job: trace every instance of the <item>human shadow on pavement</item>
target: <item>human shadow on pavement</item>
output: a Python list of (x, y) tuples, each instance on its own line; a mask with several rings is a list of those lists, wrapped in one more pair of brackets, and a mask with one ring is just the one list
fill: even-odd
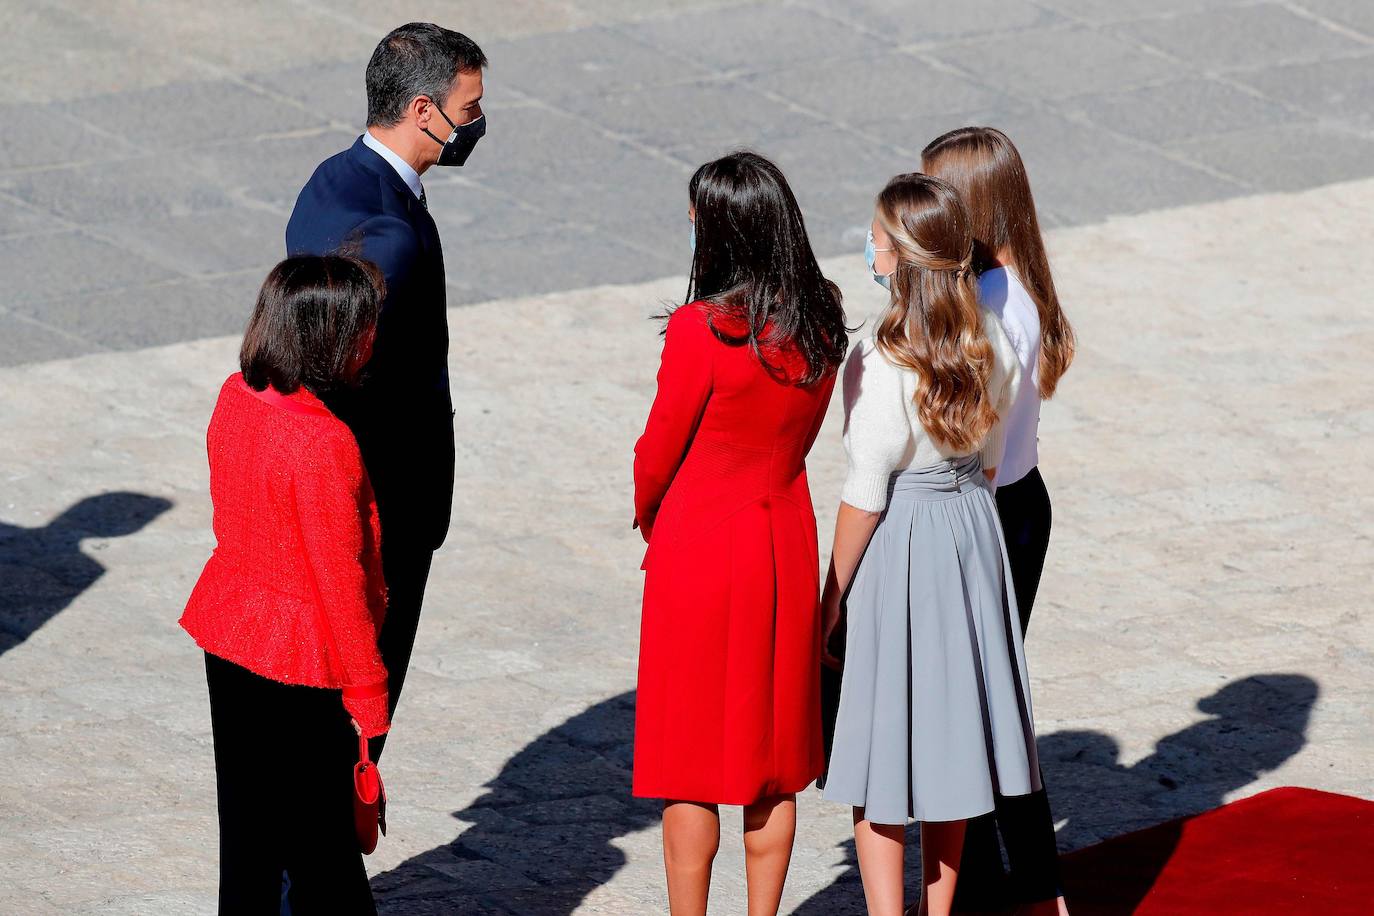
[[(1066, 730), (1039, 737), (1040, 760), (1050, 794), (1060, 850), (1076, 849), (1116, 835), (1221, 806), (1227, 796), (1283, 764), (1302, 749), (1311, 712), (1319, 693), (1318, 683), (1303, 674), (1257, 674), (1228, 683), (1196, 704), (1209, 718), (1160, 739), (1151, 754), (1129, 766), (1120, 763), (1120, 746), (1111, 735), (1089, 730)], [(833, 883), (807, 900), (794, 912), (800, 916), (845, 916), (866, 913), (852, 839), (844, 844), (846, 867)], [(1131, 913), (1169, 861), (1181, 832), (1180, 824), (1152, 851), (1153, 860), (1132, 870), (1143, 877), (1129, 886), (1118, 886), (1117, 912)], [(915, 826), (908, 831), (908, 881), (915, 881), (920, 868)], [(1064, 876), (1069, 906), (1074, 911), (1072, 875)]]
[(106, 567), (82, 550), (82, 541), (126, 536), (135, 533), (173, 505), (166, 499), (132, 492), (109, 492), (83, 498), (46, 525), (32, 528), (0, 522), (0, 655), (19, 645), (103, 576)]
[(468, 825), (452, 843), (428, 850), (371, 879), (381, 913), (518, 913), (533, 916), (564, 916), (573, 912), (593, 890), (612, 879), (627, 860), (613, 840), (655, 825), (661, 818), (660, 802), (631, 797), (634, 691), (598, 703), (543, 734), (508, 760), (480, 797), (453, 816)]

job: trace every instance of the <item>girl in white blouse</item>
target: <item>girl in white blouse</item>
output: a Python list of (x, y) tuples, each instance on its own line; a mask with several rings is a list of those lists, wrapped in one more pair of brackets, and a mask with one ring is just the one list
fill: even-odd
[(1010, 573), (990, 485), (1004, 454), (1005, 419), (1015, 403), (1021, 378), (1016, 352), (997, 318), (978, 304), (970, 220), (954, 188), (922, 173), (892, 178), (877, 198), (869, 256), (875, 276), (892, 294), (873, 337), (856, 346), (843, 373), (848, 466), (822, 607), (826, 663), (838, 665), (828, 646), (844, 608), (846, 616), (844, 671), (824, 796), (853, 806), (857, 852), (870, 915), (899, 916), (903, 913), (903, 833), (908, 819), (921, 821), (924, 892), (920, 913), (938, 916), (951, 912), (966, 819), (993, 811), (996, 795), (1027, 795), (1040, 788), (1029, 691)]
[[(1074, 355), (1075, 336), (1060, 306), (1041, 235), (1026, 170), (1014, 145), (1003, 133), (993, 128), (965, 127), (940, 136), (922, 151), (923, 170), (954, 185), (968, 209), (975, 240), (974, 266), (979, 275), (981, 305), (998, 314), (1017, 353), (1024, 383), (1005, 420), (1005, 454), (996, 476), (996, 500), (1006, 539), (1022, 635), (1026, 632), (1046, 556), (1051, 524), (1051, 502), (1038, 468), (1038, 428), (1041, 400), (1050, 398)], [(958, 903), (960, 910), (996, 910), (1009, 903), (1023, 905), (1026, 915), (1068, 913), (1057, 880), (1057, 855), (1052, 816), (1044, 790), (1022, 798), (998, 798), (996, 815), (975, 819), (967, 828)], [(1010, 881), (1005, 881), (995, 833), (1000, 826), (1011, 870)]]

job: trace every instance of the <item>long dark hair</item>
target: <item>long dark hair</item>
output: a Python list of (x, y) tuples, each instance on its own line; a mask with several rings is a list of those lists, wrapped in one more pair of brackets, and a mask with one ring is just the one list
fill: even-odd
[(316, 395), (355, 383), (370, 351), (384, 294), (384, 280), (379, 270), (371, 262), (350, 255), (292, 256), (276, 265), (263, 283), (241, 347), (240, 364), (245, 381), (256, 390), (264, 390), (269, 384), (280, 393), (290, 393), (302, 386)]
[(1036, 303), (1042, 333), (1038, 369), (1039, 395), (1048, 400), (1075, 356), (1076, 336), (1060, 305), (1043, 242), (1026, 169), (1016, 147), (1004, 133), (991, 127), (964, 127), (935, 138), (922, 152), (922, 169), (941, 178), (955, 187), (968, 209), (976, 242), (976, 268), (980, 273), (989, 268), (999, 251), (1008, 252), (1017, 276)]
[[(840, 288), (823, 275), (813, 253), (796, 199), (778, 166), (752, 151), (738, 151), (700, 166), (689, 183), (689, 196), (695, 211), (695, 250), (685, 304), (703, 300), (713, 308), (711, 327), (718, 339), (731, 346), (748, 345), (768, 371), (790, 384), (811, 385), (832, 374), (844, 360), (848, 344)], [(787, 373), (779, 356), (791, 352), (804, 362), (805, 369)]]

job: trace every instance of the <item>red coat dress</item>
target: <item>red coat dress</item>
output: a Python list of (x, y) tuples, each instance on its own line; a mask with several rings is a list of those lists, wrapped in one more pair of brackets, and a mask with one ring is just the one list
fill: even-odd
[[(768, 796), (802, 790), (820, 774), (823, 765), (819, 691), (820, 639), (817, 532), (804, 461), (820, 429), (833, 387), (833, 375), (813, 386), (797, 387), (774, 379), (748, 346), (730, 346), (719, 340), (708, 325), (709, 305), (697, 303), (677, 309), (668, 322), (656, 397), (644, 433), (635, 447), (635, 516), (647, 539), (636, 721), (633, 791), (636, 796), (744, 805)], [(769, 362), (796, 370), (799, 357), (773, 354)], [(737, 330), (717, 316), (716, 326)]]
[(305, 388), (284, 396), (270, 387), (257, 393), (236, 373), (224, 383), (207, 434), (215, 548), (194, 589), (179, 623), (204, 650), (261, 676), (288, 684), (341, 689), (343, 706), (369, 737), (388, 731), (388, 676), (378, 651), (377, 636), (385, 614), (386, 598), (379, 551), (381, 534), (376, 505), (355, 439), (347, 427)]

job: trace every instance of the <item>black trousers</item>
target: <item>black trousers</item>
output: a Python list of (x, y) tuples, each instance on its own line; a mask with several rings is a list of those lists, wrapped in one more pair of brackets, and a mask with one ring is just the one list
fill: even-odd
[(373, 916), (376, 912), (352, 819), (352, 768), (358, 757), (358, 744), (337, 690), (287, 685), (264, 678), (210, 654), (205, 655), (214, 743), (220, 831), (220, 876), (219, 913), (223, 916), (279, 916), (284, 871), (290, 879), (289, 899), (293, 916), (328, 914)]
[[(968, 821), (956, 895), (956, 906), (966, 909), (994, 909), (1008, 902), (1029, 903), (1054, 898), (1060, 894), (1056, 842), (1047, 792), (1043, 789), (1027, 796), (996, 797), (996, 811)], [(1027, 630), (1047, 552), (1051, 525), (1051, 503), (1038, 467), (1020, 480), (996, 490), (996, 501), (1005, 536), (1023, 638)], [(1010, 885), (1006, 881), (998, 840), (999, 828), (1010, 868)]]
[[(434, 552), (430, 548), (413, 546), (398, 540), (388, 547), (384, 534), (382, 550), (383, 572), (388, 591), (387, 611), (378, 640), (380, 654), (388, 672), (389, 706), (393, 716), (406, 678), (416, 636), (424, 594)], [(386, 742), (386, 735), (371, 739), (369, 747), (373, 760), (379, 760)]]

